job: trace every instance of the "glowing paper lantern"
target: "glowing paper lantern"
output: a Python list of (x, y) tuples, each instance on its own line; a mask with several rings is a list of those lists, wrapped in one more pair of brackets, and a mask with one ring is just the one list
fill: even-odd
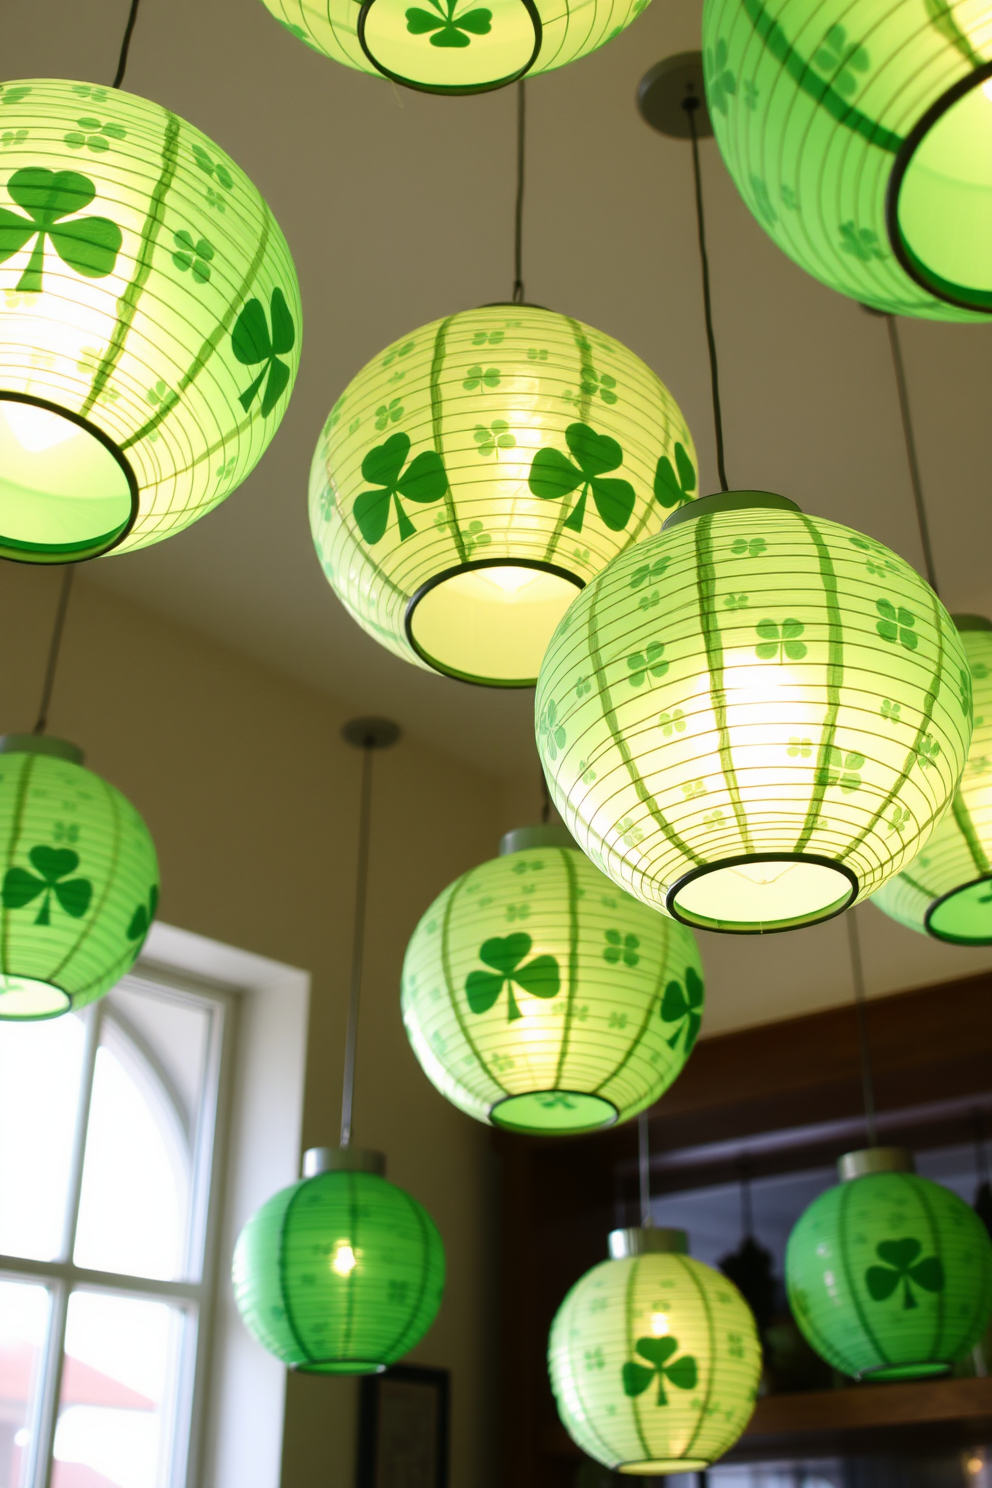
[(178, 532), (213, 508), (242, 482), (266, 449), (284, 412), (300, 355), (300, 303), (295, 271), (284, 238), (257, 189), (225, 153), (197, 129), (159, 105), (121, 91), (59, 80), (33, 80), (0, 88), (3, 149), (0, 166), (0, 556), (34, 562), (67, 562), (145, 546)]
[(953, 620), (960, 631), (969, 669), (961, 674), (962, 690), (973, 689), (975, 725), (965, 771), (950, 808), (929, 839), (923, 852), (902, 872), (889, 880), (873, 898), (873, 903), (903, 925), (951, 943), (969, 945), (992, 944), (992, 622), (982, 616), (956, 615)]
[(951, 320), (977, 319), (992, 309), (992, 259), (985, 248), (992, 235), (992, 87), (992, 7), (987, 0), (955, 0), (924, 6), (892, 0), (785, 0), (773, 6), (762, 0), (706, 0), (702, 22), (707, 102), (720, 150), (739, 191), (761, 225), (788, 255), (822, 282), (875, 308), (893, 313)]
[(404, 962), (402, 1002), (404, 1022), (414, 1051), (428, 1078), (447, 1099), (474, 1118), (510, 1129), (553, 1134), (592, 1130), (626, 1120), (658, 1099), (678, 1076), (698, 1036), (703, 1008), (702, 967), (692, 934), (620, 892), (578, 851), (562, 827), (545, 826), (517, 830), (504, 837), (500, 857), (462, 875), (429, 907), (413, 935)]
[[(803, 515), (792, 501), (765, 493), (736, 492), (697, 500), (669, 519), (662, 534), (619, 556), (576, 600), (547, 648), (536, 696), (538, 745), (556, 806), (581, 847), (622, 888), (694, 926), (744, 933), (786, 929), (827, 918), (873, 892), (914, 857), (953, 796), (971, 735), (971, 700), (961, 681), (968, 665), (956, 628), (930, 587), (905, 562), (880, 544), (838, 524)], [(644, 574), (663, 575), (656, 606), (642, 606)]]
[[(353, 618), (391, 651), (426, 668), (493, 686), (533, 686), (547, 640), (579, 589), (618, 553), (659, 528), (666, 513), (696, 494), (694, 447), (677, 405), (655, 374), (621, 344), (567, 317), (529, 306), (497, 305), (446, 317), (397, 342), (362, 370), (334, 406), (319, 442), (311, 471), (310, 510), (313, 537), (325, 574)], [(641, 597), (651, 602), (656, 589), (647, 575)]]
[(159, 878), (155, 847), (140, 815), (114, 787), (82, 766), (83, 753), (69, 742), (44, 736), (10, 735), (0, 737), (0, 1019), (32, 1020), (50, 1018), (93, 1002), (115, 985), (137, 958), (156, 913)]
[(441, 1303), (445, 1272), (444, 1246), (430, 1215), (414, 1198), (385, 1179), (382, 1154), (348, 1147), (310, 1149), (304, 1156), (304, 1179), (274, 1195), (248, 1220), (237, 1242), (233, 1264), (234, 1297), (246, 1328), (262, 1346), (296, 1371), (331, 1374), (379, 1373), (410, 1350), (431, 1326)]
[(790, 1235), (786, 1256), (786, 1278), (790, 1304), (797, 1324), (812, 1347), (834, 1367), (853, 1377), (893, 1380), (941, 1374), (973, 1348), (983, 1334), (992, 1313), (992, 1243), (979, 1217), (950, 1189), (914, 1174), (912, 1155), (899, 1148), (874, 1148), (846, 1155), (838, 1164), (841, 1183), (820, 1195), (803, 1214)]
[(572, 1440), (589, 1456), (620, 1473), (645, 1476), (702, 1471), (728, 1450), (743, 1432), (752, 1413), (763, 1359), (753, 1317), (741, 1294), (725, 1276), (688, 1256), (684, 1231), (650, 1228), (614, 1231), (610, 1236), (610, 1259), (593, 1268), (571, 1289), (555, 1317), (549, 1340), (549, 1370), (560, 1417)]

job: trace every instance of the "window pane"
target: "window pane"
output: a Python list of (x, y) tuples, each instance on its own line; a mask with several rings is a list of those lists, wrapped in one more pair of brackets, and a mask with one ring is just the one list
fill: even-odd
[(2, 1280), (0, 1284), (0, 1488), (22, 1488), (27, 1467), (28, 1447), (35, 1420), (42, 1357), (49, 1317), (49, 1293), (43, 1286)]
[(85, 1032), (83, 1021), (77, 1016), (72, 1015), (36, 1024), (0, 1023), (0, 1195), (0, 1253), (48, 1261), (58, 1258), (62, 1240), (65, 1203), (77, 1111)]
[(181, 1311), (167, 1304), (77, 1290), (69, 1298), (61, 1395), (54, 1445), (52, 1488), (133, 1488), (168, 1488), (173, 1452), (177, 1450), (175, 1423), (184, 1318)]

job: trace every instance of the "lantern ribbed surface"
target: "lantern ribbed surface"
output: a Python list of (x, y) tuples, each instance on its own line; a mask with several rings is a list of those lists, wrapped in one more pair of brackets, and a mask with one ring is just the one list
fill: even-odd
[(8, 734), (0, 739), (0, 1019), (32, 1020), (56, 1016), (94, 1001), (113, 987), (137, 958), (153, 921), (158, 899), (159, 876), (154, 844), (141, 817), (120, 791), (81, 765), (82, 753), (62, 740)]
[(441, 1094), (467, 1114), (497, 1126), (552, 1135), (591, 1130), (628, 1119), (657, 1100), (679, 1074), (698, 1036), (703, 1010), (702, 966), (691, 932), (619, 891), (577, 850), (561, 828), (539, 828), (508, 835), (539, 844), (515, 849), (466, 873), (447, 888), (427, 910), (411, 939), (404, 962), (402, 1008), (407, 1034), (422, 1068)]
[(244, 1323), (257, 1341), (289, 1367), (309, 1373), (354, 1374), (379, 1372), (408, 1352), (431, 1326), (441, 1303), (445, 1272), (444, 1247), (428, 1211), (403, 1190), (372, 1172), (330, 1171), (307, 1178), (270, 1198), (245, 1225), (234, 1252), (233, 1275), (235, 1298)]
[(970, 696), (960, 681), (968, 666), (959, 634), (937, 597), (912, 568), (883, 545), (839, 524), (807, 516), (783, 497), (739, 492), (699, 500), (675, 515), (660, 535), (619, 556), (576, 600), (549, 645), (536, 692), (537, 743), (556, 806), (579, 845), (620, 887), (696, 926), (742, 933), (786, 929), (823, 919), (872, 892), (913, 858), (950, 802), (966, 758), (972, 724)]
[(533, 686), (547, 640), (578, 591), (617, 554), (659, 529), (666, 515), (696, 495), (695, 451), (678, 406), (653, 372), (621, 344), (571, 318), (530, 306), (498, 305), (448, 316), (396, 342), (361, 371), (334, 405), (318, 444), (311, 471), (310, 514), (314, 542), (325, 574), (353, 618), (386, 647), (408, 661), (464, 679), (495, 686)]
[(682, 1253), (648, 1253), (600, 1263), (571, 1289), (555, 1317), (549, 1340), (549, 1372), (561, 1420), (572, 1439), (588, 1456), (623, 1474), (646, 1475), (702, 1471), (728, 1450), (744, 1430), (752, 1414), (761, 1368), (761, 1350), (752, 1314), (740, 1293), (724, 1275)]
[(706, 0), (703, 16), (703, 52), (708, 107), (718, 144), (735, 184), (759, 223), (796, 263), (829, 286), (883, 312), (940, 319), (973, 320), (992, 310), (992, 262), (985, 248), (992, 233), (992, 157), (987, 146), (992, 123), (992, 9), (987, 0), (945, 0), (932, 4), (909, 4), (904, 0)]
[(263, 0), (268, 10), (294, 35), (317, 52), (363, 72), (385, 76), (419, 90), (438, 93), (476, 93), (502, 87), (525, 74), (534, 75), (556, 69), (594, 51), (619, 34), (645, 9), (649, 0), (594, 0), (585, 4), (566, 3), (553, 6), (548, 0), (427, 0), (411, 5), (409, 0), (366, 0), (365, 5), (346, 0)]
[(974, 703), (974, 731), (965, 770), (951, 807), (932, 834), (920, 855), (902, 872), (889, 880), (872, 899), (876, 906), (907, 927), (951, 943), (969, 945), (992, 944), (992, 623), (984, 617), (955, 615), (954, 619), (961, 636), (970, 671), (962, 673), (961, 686), (972, 688)]
[(992, 1245), (982, 1222), (962, 1199), (945, 1187), (910, 1172), (877, 1172), (854, 1178), (827, 1190), (810, 1205), (791, 1232), (786, 1252), (786, 1278), (791, 1311), (808, 1342), (829, 1364), (848, 1375), (883, 1380), (906, 1379), (944, 1373), (979, 1341), (992, 1315)]
[(146, 546), (180, 531), (215, 506), (242, 482), (267, 448), (285, 409), (299, 360), (301, 315), (296, 273), (285, 241), (262, 196), (228, 155), (192, 125), (155, 103), (114, 89), (59, 80), (29, 80), (0, 87), (0, 295), (0, 556), (34, 562), (68, 562)]

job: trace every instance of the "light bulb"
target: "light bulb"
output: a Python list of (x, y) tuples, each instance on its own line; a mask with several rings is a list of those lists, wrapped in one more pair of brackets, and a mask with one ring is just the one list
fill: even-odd
[(332, 1270), (338, 1275), (344, 1277), (349, 1276), (358, 1263), (353, 1248), (345, 1242), (339, 1242), (336, 1247), (334, 1257), (331, 1264)]
[(538, 574), (532, 569), (510, 565), (499, 565), (483, 570), (483, 577), (491, 584), (499, 588), (504, 594), (512, 597), (521, 590), (534, 582)]
[(15, 439), (22, 448), (31, 453), (39, 453), (75, 437), (81, 431), (71, 421), (49, 410), (11, 400), (4, 400), (3, 412), (9, 428)]
[(653, 1337), (663, 1337), (669, 1335), (669, 1319), (667, 1314), (662, 1312), (654, 1312), (651, 1317), (651, 1329)]
[(981, 90), (985, 97), (991, 101), (992, 101), (992, 78), (990, 78), (981, 85)]

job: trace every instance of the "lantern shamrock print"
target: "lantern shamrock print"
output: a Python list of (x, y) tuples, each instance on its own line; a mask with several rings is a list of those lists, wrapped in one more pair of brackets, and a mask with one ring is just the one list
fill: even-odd
[[(419, 666), (485, 686), (533, 686), (547, 640), (581, 587), (616, 555), (659, 529), (665, 516), (697, 495), (695, 456), (690, 434), (672, 397), (652, 371), (619, 343), (567, 317), (525, 305), (499, 305), (454, 315), (415, 331), (365, 366), (335, 403), (319, 441), (311, 471), (309, 519), (323, 572), (354, 619), (388, 649)], [(657, 604), (660, 572), (644, 568), (639, 598), (647, 608)]]
[(295, 270), (285, 241), (261, 195), (235, 163), (194, 127), (157, 104), (121, 91), (58, 80), (32, 80), (3, 88), (5, 134), (0, 169), (0, 288), (4, 330), (0, 342), (0, 556), (29, 562), (64, 563), (147, 546), (183, 529), (221, 501), (243, 481), (270, 443), (286, 407), (300, 353), (300, 302)]
[(476, 1119), (514, 1130), (556, 1134), (593, 1130), (626, 1120), (658, 1099), (681, 1072), (701, 1030), (704, 996), (701, 962), (691, 932), (618, 891), (576, 848), (564, 828), (544, 826), (516, 830), (504, 837), (500, 856), (458, 878), (426, 911), (409, 944), (403, 969), (402, 1012), (409, 1040), (425, 1073), (442, 1095)]

